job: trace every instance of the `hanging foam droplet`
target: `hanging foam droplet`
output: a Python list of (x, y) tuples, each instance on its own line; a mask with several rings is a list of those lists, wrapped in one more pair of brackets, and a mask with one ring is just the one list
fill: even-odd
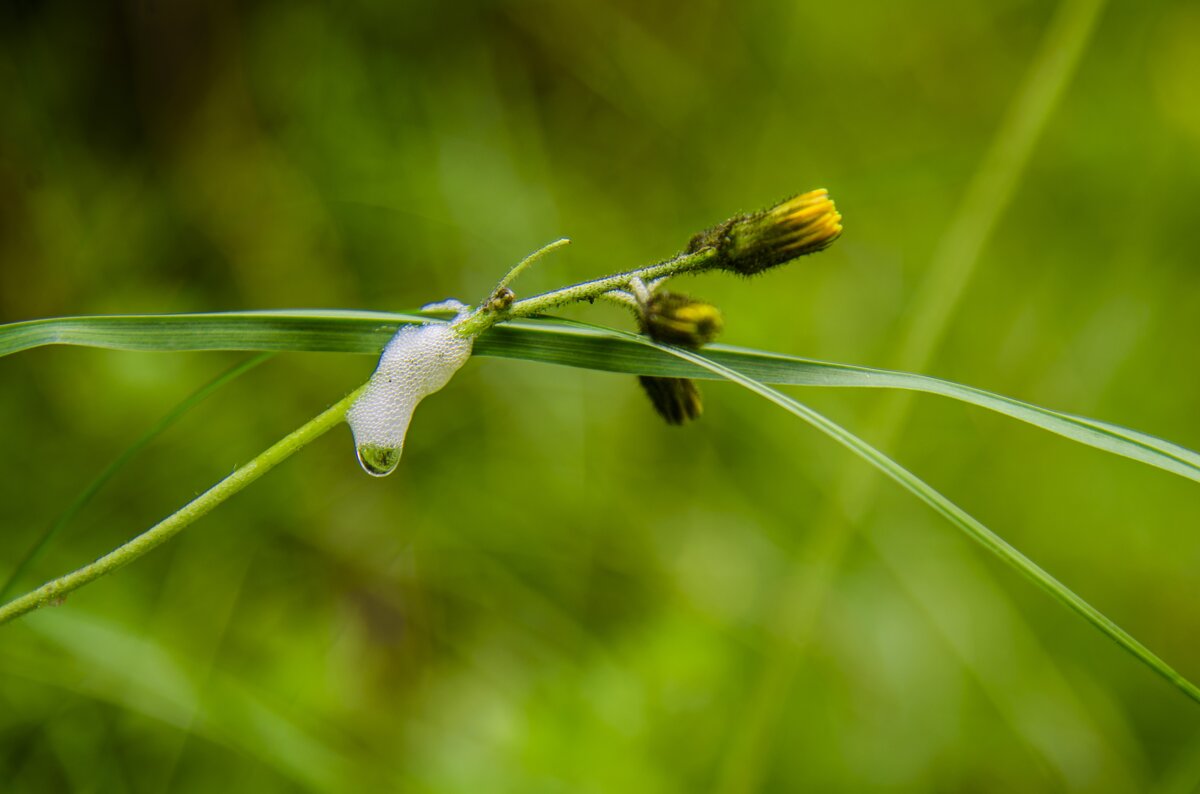
[(347, 412), (347, 420), (354, 436), (357, 454), (363, 469), (373, 476), (385, 476), (396, 469), (402, 453), (406, 434), (413, 413), (420, 400), (445, 386), (471, 355), (473, 339), (460, 337), (447, 323), (403, 326), (384, 349), (378, 365), (365, 390)]

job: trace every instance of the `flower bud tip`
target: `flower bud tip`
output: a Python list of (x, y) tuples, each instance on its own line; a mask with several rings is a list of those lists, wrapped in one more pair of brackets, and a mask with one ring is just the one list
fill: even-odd
[(689, 253), (712, 247), (717, 253), (716, 267), (746, 275), (753, 275), (796, 258), (823, 250), (833, 243), (842, 233), (842, 218), (826, 189), (821, 188), (793, 197), (764, 211), (734, 218), (693, 237), (687, 249)]

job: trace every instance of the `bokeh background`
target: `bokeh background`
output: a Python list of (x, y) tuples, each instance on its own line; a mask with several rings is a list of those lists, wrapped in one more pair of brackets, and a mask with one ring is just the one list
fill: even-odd
[[(1200, 231), (1200, 10), (1189, 0), (923, 2), (521, 1), (68, 3), (24, 1), (0, 9), (0, 321), (73, 314), (324, 307), (400, 310), (450, 296), (477, 300), (512, 262), (559, 235), (574, 239), (516, 285), (522, 295), (664, 258), (709, 224), (815, 186), (829, 187), (845, 217), (846, 234), (831, 250), (751, 281), (703, 276), (679, 284), (724, 308), (727, 342), (836, 361), (911, 368), (1200, 446)], [(1200, 708), (959, 534), (955, 529), (792, 417), (733, 385), (707, 384), (704, 420), (683, 430), (662, 425), (630, 377), (478, 358), (418, 411), (398, 473), (379, 481), (360, 472), (345, 428), (333, 432), (148, 558), (0, 631), (0, 789), (9, 792), (172, 792), (1193, 791), (1200, 781)], [(1196, 484), (943, 399), (807, 389), (796, 395), (879, 443), (1190, 676), (1200, 678), (1200, 490)], [(244, 356), (231, 354), (140, 354), (46, 347), (0, 360), (0, 577), (102, 468), (187, 395)], [(21, 584), (27, 587), (83, 564), (153, 523), (362, 381), (375, 365), (367, 356), (281, 355), (220, 391), (140, 454), (57, 539)], [(629, 326), (620, 313), (598, 306), (575, 316)]]

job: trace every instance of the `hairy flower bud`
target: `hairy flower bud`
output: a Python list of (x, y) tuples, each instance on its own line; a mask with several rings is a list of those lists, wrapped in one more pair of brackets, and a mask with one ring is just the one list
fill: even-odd
[(692, 380), (685, 378), (674, 378), (647, 376), (639, 376), (638, 380), (658, 413), (668, 424), (679, 425), (699, 417), (703, 410), (702, 399), (698, 388)]
[(764, 211), (731, 219), (693, 237), (686, 251), (690, 253), (712, 247), (717, 253), (716, 267), (746, 275), (753, 275), (801, 256), (822, 250), (832, 244), (842, 233), (841, 217), (825, 189), (818, 189), (792, 198)]
[(640, 330), (656, 341), (693, 348), (697, 348), (714, 340), (723, 328), (723, 320), (720, 310), (713, 305), (678, 293), (662, 291), (653, 294), (639, 310)]
[[(658, 290), (639, 304), (639, 323), (641, 332), (658, 342), (673, 344), (696, 349), (714, 340), (723, 328), (723, 317), (716, 306), (679, 293)], [(639, 382), (659, 414), (668, 424), (679, 425), (699, 417), (703, 409), (700, 391), (691, 379), (650, 376), (639, 376)]]

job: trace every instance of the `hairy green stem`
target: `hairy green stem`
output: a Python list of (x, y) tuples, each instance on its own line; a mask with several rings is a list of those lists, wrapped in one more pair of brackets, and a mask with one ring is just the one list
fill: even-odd
[(532, 316), (562, 305), (584, 301), (592, 301), (614, 290), (627, 289), (634, 279), (651, 280), (703, 270), (711, 266), (717, 252), (709, 247), (693, 253), (681, 255), (657, 264), (577, 284), (517, 301), (502, 313), (490, 312), (483, 307), (455, 323), (456, 332), (463, 337), (475, 336), (499, 322), (509, 319)]
[[(60, 602), (67, 594), (135, 560), (176, 535), (183, 529), (250, 484), (274, 467), (345, 419), (346, 413), (366, 387), (364, 385), (262, 453), (185, 506), (132, 540), (91, 563), (0, 606), (0, 625), (41, 607)], [(471, 314), (455, 323), (456, 332), (465, 337), (475, 336), (499, 322), (515, 318), (531, 316), (568, 303), (591, 301), (645, 280), (658, 279), (705, 269), (711, 265), (716, 251), (704, 249), (646, 267), (574, 285), (516, 302), (503, 311), (492, 310), (486, 302)], [(567, 242), (561, 239), (535, 252), (506, 275), (497, 289), (501, 289), (541, 256)]]
[(538, 249), (524, 259), (511, 269), (498, 283), (488, 297), (495, 295), (505, 288), (510, 286), (520, 274), (546, 255), (551, 252), (570, 243), (569, 238), (560, 238)]
[(171, 538), (223, 502), (255, 481), (267, 472), (344, 420), (346, 412), (363, 390), (363, 385), (263, 452), (170, 516), (128, 542), (91, 563), (0, 606), (0, 625), (43, 606), (58, 603), (68, 594), (91, 582), (132, 562)]
[(605, 300), (609, 302), (630, 310), (636, 314), (639, 308), (637, 299), (629, 293), (622, 290), (613, 290), (600, 295), (599, 299)]

